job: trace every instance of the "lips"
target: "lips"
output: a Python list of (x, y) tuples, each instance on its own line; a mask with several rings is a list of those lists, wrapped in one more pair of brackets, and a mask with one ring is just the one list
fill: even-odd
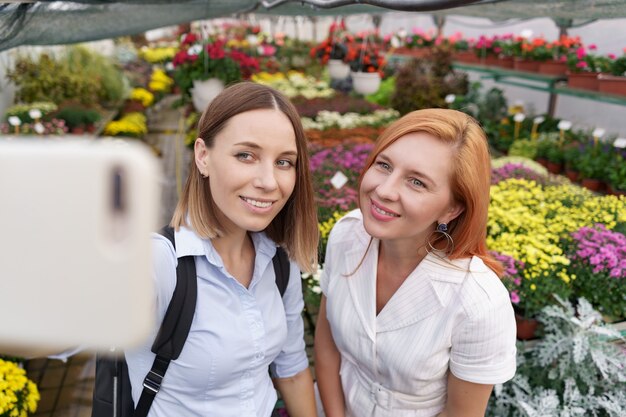
[(271, 207), (274, 203), (275, 201), (273, 200), (261, 199), (255, 199), (247, 197), (241, 196), (240, 197), (241, 199), (247, 203), (253, 206), (258, 208), (263, 209)]
[(383, 221), (389, 221), (400, 217), (399, 214), (374, 201), (375, 200), (370, 200), (371, 204), (371, 212), (373, 217), (378, 220)]

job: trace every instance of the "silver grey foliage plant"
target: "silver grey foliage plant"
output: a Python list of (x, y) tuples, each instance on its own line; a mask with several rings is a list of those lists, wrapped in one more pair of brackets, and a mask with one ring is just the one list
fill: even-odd
[(577, 307), (557, 297), (559, 304), (544, 308), (539, 316), (544, 328), (544, 336), (531, 348), (518, 345), (518, 368), (516, 376), (509, 382), (496, 386), (486, 414), (494, 417), (626, 417), (626, 350), (623, 345), (624, 339), (618, 331), (603, 323), (601, 316), (585, 298), (579, 298)]

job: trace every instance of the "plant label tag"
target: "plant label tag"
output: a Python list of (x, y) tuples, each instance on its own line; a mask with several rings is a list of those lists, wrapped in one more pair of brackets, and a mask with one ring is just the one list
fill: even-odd
[(614, 147), (619, 148), (626, 148), (626, 138), (617, 138), (613, 144)]
[(348, 179), (345, 174), (344, 175), (341, 171), (337, 171), (331, 179), (330, 181), (333, 186), (336, 190), (341, 188), (347, 183)]

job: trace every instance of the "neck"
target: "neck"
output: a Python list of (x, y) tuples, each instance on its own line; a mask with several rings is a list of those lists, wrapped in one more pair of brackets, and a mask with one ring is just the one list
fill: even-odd
[(401, 271), (401, 274), (406, 276), (412, 272), (427, 254), (425, 246), (417, 246), (406, 242), (388, 241), (380, 241), (379, 248), (379, 262), (387, 267), (387, 266), (396, 271)]
[(250, 235), (245, 231), (241, 231), (236, 233), (227, 233), (211, 240), (212, 245), (222, 258), (223, 260), (230, 259), (242, 259), (244, 253), (254, 247)]

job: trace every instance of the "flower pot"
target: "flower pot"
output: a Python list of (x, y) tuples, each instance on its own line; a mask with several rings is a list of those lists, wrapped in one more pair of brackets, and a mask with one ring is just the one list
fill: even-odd
[(540, 62), (531, 60), (516, 59), (515, 61), (514, 59), (514, 69), (518, 71), (533, 72), (538, 72)]
[(485, 55), (487, 56), (481, 58), (481, 64), (488, 66), (499, 66), (500, 62), (499, 58), (497, 56), (493, 55)]
[(209, 104), (224, 88), (224, 82), (216, 78), (212, 78), (205, 80), (194, 80), (193, 83), (194, 87), (190, 90), (192, 95), (192, 100), (197, 111), (202, 112), (207, 108)]
[(602, 180), (586, 178), (581, 180), (581, 185), (584, 187), (590, 190), (595, 192), (599, 192), (603, 191), (605, 187), (605, 183)]
[(579, 180), (579, 172), (577, 171), (571, 170), (569, 169), (565, 171), (565, 173), (566, 177), (572, 182), (578, 182)]
[(328, 62), (328, 69), (329, 75), (331, 79), (342, 80), (348, 77), (350, 73), (350, 69), (349, 65), (338, 59), (330, 59)]
[(355, 92), (365, 95), (370, 94), (377, 92), (380, 86), (381, 80), (379, 72), (351, 72), (351, 75), (353, 83), (353, 88)]
[(506, 56), (508, 57), (500, 57), (497, 65), (502, 68), (511, 69), (515, 68), (514, 67), (514, 58), (510, 56)]
[(71, 129), (71, 133), (77, 135), (81, 135), (85, 133), (85, 127), (83, 126), (76, 126)]
[(552, 75), (565, 75), (567, 71), (567, 63), (559, 61), (548, 61), (539, 63), (539, 72), (543, 74)]
[(626, 96), (626, 77), (622, 76), (617, 76), (605, 74), (600, 74), (598, 77), (598, 91), (605, 93)]
[(553, 174), (560, 174), (562, 170), (563, 166), (563, 164), (561, 163), (556, 163), (551, 161), (547, 161), (547, 165), (546, 167), (548, 171), (549, 172)]
[(515, 317), (517, 332), (517, 340), (527, 340), (536, 338), (536, 334), (537, 330), (539, 324), (537, 320), (532, 318), (526, 318), (516, 313), (515, 312)]
[(573, 88), (591, 90), (598, 91), (598, 73), (586, 72), (582, 72), (580, 73), (567, 73), (568, 78), (567, 83), (568, 83), (568, 87)]
[(479, 59), (473, 51), (458, 51), (460, 52), (455, 52), (453, 55), (453, 59), (460, 62), (469, 63), (479, 63)]
[(607, 187), (607, 194), (613, 195), (616, 196), (626, 196), (626, 190), (620, 190), (615, 188), (610, 184), (608, 184)]

